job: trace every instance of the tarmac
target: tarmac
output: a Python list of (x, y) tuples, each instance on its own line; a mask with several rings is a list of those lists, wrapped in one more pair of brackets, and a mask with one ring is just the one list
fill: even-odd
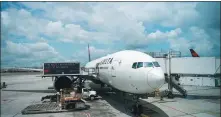
[[(6, 82), (7, 86), (6, 88), (1, 90), (1, 117), (30, 117), (28, 116), (37, 117), (58, 117), (62, 116), (67, 117), (132, 117), (133, 115), (129, 112), (128, 107), (124, 104), (122, 100), (119, 100), (119, 96), (115, 94), (100, 94), (99, 99), (92, 101), (88, 101), (85, 103), (91, 107), (86, 110), (68, 112), (39, 114), (22, 115), (21, 111), (28, 106), (32, 104), (36, 104), (41, 103), (41, 97), (47, 95), (53, 94), (54, 90), (50, 89), (49, 91), (48, 87), (54, 85), (51, 78), (42, 78), (37, 76), (42, 75), (39, 73), (1, 73), (1, 82)], [(185, 86), (185, 89), (189, 92), (187, 98), (176, 97), (173, 99), (163, 98), (163, 100), (154, 97), (150, 97), (147, 99), (140, 99), (141, 104), (145, 107), (143, 116), (154, 117), (220, 117), (220, 87), (216, 88), (212, 87), (203, 87)], [(164, 90), (168, 87), (166, 83), (160, 90)], [(175, 89), (173, 92), (179, 94)]]

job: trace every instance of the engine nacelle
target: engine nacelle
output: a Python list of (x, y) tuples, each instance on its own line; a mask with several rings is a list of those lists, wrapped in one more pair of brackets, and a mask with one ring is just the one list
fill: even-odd
[(56, 78), (55, 77), (54, 84), (54, 89), (58, 92), (60, 92), (60, 89), (69, 88), (73, 87), (72, 86), (72, 81), (69, 77), (65, 76), (61, 76)]

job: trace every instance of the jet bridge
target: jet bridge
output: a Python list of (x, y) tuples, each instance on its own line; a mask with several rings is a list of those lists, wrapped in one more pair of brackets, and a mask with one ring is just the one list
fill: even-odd
[(179, 83), (175, 81), (179, 81), (175, 79), (178, 79), (180, 76), (178, 74), (174, 75), (171, 74), (171, 70), (172, 64), (171, 66), (172, 61), (171, 63), (171, 58), (174, 56), (173, 51), (170, 50), (168, 54), (165, 54), (166, 59), (168, 59), (168, 75), (166, 72), (165, 77), (165, 81), (168, 82), (168, 87), (169, 91), (168, 94), (168, 98), (173, 98), (173, 91), (172, 89), (174, 88), (178, 91), (185, 97), (187, 96), (187, 93), (185, 89), (181, 87)]

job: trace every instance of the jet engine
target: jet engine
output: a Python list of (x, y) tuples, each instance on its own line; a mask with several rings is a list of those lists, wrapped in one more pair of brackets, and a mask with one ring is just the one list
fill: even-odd
[(58, 92), (61, 90), (59, 89), (70, 88), (72, 87), (72, 81), (69, 77), (65, 76), (62, 76), (55, 78), (54, 83), (54, 87), (57, 92)]

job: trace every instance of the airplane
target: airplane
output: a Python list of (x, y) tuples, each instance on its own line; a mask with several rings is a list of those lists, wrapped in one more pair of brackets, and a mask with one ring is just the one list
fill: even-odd
[(131, 50), (123, 50), (94, 60), (90, 62), (90, 55), (89, 58), (89, 62), (85, 65), (85, 69), (88, 71), (90, 69), (96, 68), (97, 75), (94, 76), (94, 79), (98, 80), (102, 83), (106, 84), (111, 87), (120, 91), (123, 96), (127, 94), (132, 94), (132, 101), (135, 102), (132, 107), (133, 110), (138, 110), (143, 107), (139, 103), (139, 97), (143, 94), (152, 93), (158, 89), (162, 87), (162, 86), (165, 82), (164, 72), (163, 71), (159, 64), (154, 58), (147, 54), (142, 52)]
[[(96, 75), (92, 75), (92, 78), (83, 77), (85, 78), (83, 79), (87, 79), (97, 84), (101, 84), (102, 86), (105, 84), (118, 90), (125, 93), (140, 94), (151, 93), (157, 89), (158, 89), (163, 85), (165, 80), (164, 73), (162, 69), (159, 64), (154, 58), (147, 54), (142, 52), (131, 50), (125, 50), (114, 53), (91, 61), (90, 55), (89, 44), (88, 46), (88, 53), (89, 61), (84, 67), (85, 72), (86, 71), (90, 71), (89, 70), (94, 68), (97, 73)], [(54, 82), (54, 86), (57, 91), (62, 88), (67, 88), (71, 86), (71, 82), (72, 82), (70, 78), (63, 76), (62, 77), (58, 77)], [(189, 50), (193, 53), (195, 52), (194, 56), (198, 56), (198, 54), (192, 49)], [(121, 85), (124, 84), (126, 85)]]
[(190, 49), (190, 50), (192, 57), (201, 57), (192, 49)]
[(129, 93), (138, 94), (151, 93), (157, 89), (158, 89), (163, 85), (165, 80), (163, 71), (159, 64), (155, 59), (148, 55), (144, 53), (138, 51), (130, 50), (123, 50), (106, 56), (89, 62), (85, 65), (85, 69), (96, 68), (97, 68), (98, 72), (96, 79), (121, 91)]

